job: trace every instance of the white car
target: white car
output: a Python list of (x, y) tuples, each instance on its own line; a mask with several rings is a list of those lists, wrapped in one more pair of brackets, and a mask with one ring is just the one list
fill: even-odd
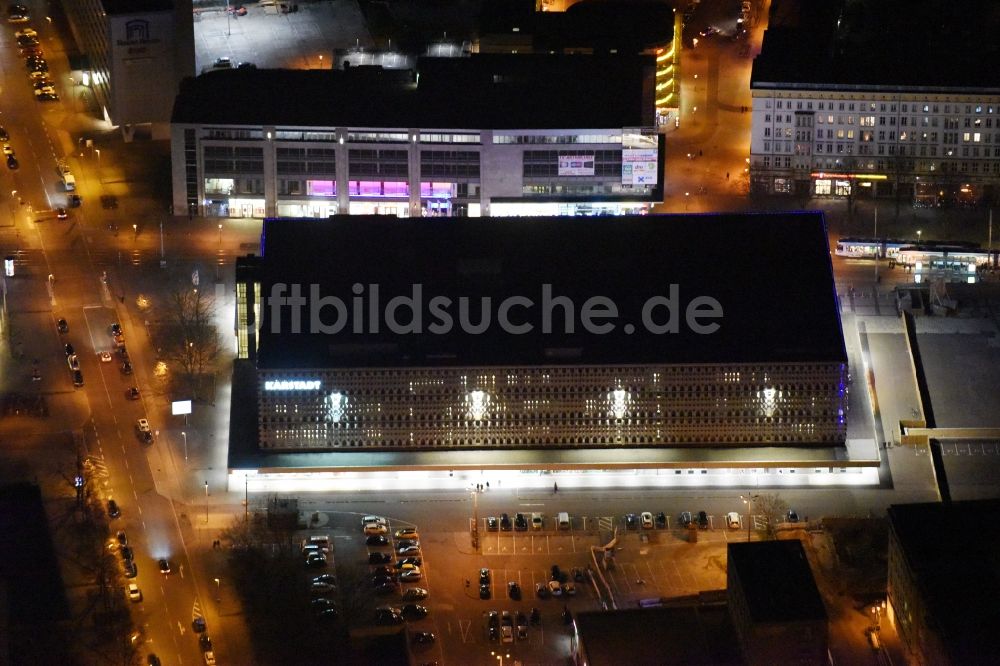
[(130, 583), (127, 587), (127, 592), (128, 596), (131, 601), (136, 603), (141, 602), (143, 598), (142, 593), (138, 585), (134, 583)]
[(37, 37), (38, 32), (29, 27), (19, 31), (15, 32), (15, 38), (28, 37)]
[(365, 526), (372, 523), (384, 525), (387, 525), (387, 521), (384, 517), (373, 515), (366, 515), (362, 521), (362, 525)]
[(552, 596), (562, 596), (562, 588), (560, 582), (555, 580), (548, 581), (548, 588)]
[(217, 662), (213, 651), (210, 650), (203, 653), (204, 663), (205, 661), (206, 666), (215, 666)]
[(569, 581), (562, 585), (562, 589), (565, 594), (569, 596), (575, 596), (577, 591), (574, 582)]
[(149, 422), (146, 418), (137, 419), (136, 426), (139, 432), (144, 433), (151, 431)]
[(641, 513), (640, 517), (641, 525), (643, 529), (653, 529), (654, 525), (653, 513), (646, 511)]
[(3, 154), (6, 155), (14, 155), (15, 153), (14, 149), (12, 147), (9, 143), (4, 143), (3, 148)]
[(110, 352), (104, 351), (100, 353), (100, 359), (102, 363), (111, 363), (112, 359)]
[(537, 512), (533, 512), (531, 519), (532, 528), (535, 530), (541, 530), (543, 526), (543, 519), (542, 514)]
[(727, 524), (730, 529), (739, 529), (741, 525), (740, 515), (736, 512), (730, 512), (726, 514), (726, 518)]
[(403, 571), (399, 576), (399, 581), (402, 582), (416, 581), (422, 579), (422, 573), (419, 568), (415, 568), (415, 569)]

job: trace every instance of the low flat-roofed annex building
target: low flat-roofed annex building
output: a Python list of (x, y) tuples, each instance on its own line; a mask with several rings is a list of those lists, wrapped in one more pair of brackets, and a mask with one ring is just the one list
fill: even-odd
[(653, 56), (515, 55), (481, 54), (466, 58), (419, 58), (413, 71), (363, 67), (332, 70), (217, 70), (185, 81), (174, 107), (172, 125), (173, 211), (177, 214), (235, 217), (328, 217), (335, 214), (385, 214), (403, 217), (454, 216), (582, 215), (643, 213), (662, 198), (664, 141), (655, 129), (655, 60)]
[(830, 663), (828, 616), (804, 549), (800, 541), (796, 539), (727, 544), (727, 582), (728, 606), (746, 664), (786, 664), (808, 666)]
[[(832, 276), (824, 221), (820, 212), (772, 215), (630, 216), (608, 218), (408, 219), (342, 216), (328, 220), (266, 219), (259, 256), (240, 259), (237, 265), (237, 355), (255, 363), (257, 441), (260, 451), (349, 453), (588, 449), (623, 451), (661, 447), (827, 447), (844, 445), (847, 419), (847, 359)], [(599, 329), (583, 319), (601, 308)]]

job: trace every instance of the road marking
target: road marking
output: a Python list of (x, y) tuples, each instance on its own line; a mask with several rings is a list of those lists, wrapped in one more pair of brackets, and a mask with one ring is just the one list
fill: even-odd
[(182, 636), (185, 634), (185, 629), (181, 622), (178, 619), (177, 624), (179, 632)]

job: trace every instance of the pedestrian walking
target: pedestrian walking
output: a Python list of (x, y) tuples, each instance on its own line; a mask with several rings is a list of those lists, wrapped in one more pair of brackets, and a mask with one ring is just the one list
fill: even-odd
[(489, 489), (490, 487), (490, 485), (488, 481), (487, 481), (485, 485), (486, 485), (486, 489)]
[(698, 154), (700, 158), (700, 156), (703, 156), (703, 151), (701, 150), (700, 149)]
[(558, 491), (558, 487), (557, 483), (554, 483), (554, 488), (553, 486), (554, 492), (555, 493), (559, 492)]
[(726, 180), (728, 181), (730, 177), (730, 173), (728, 172), (726, 172)]

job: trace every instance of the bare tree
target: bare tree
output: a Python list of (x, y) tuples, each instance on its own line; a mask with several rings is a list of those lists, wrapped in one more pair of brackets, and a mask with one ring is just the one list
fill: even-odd
[(764, 530), (766, 539), (772, 539), (776, 538), (777, 530), (777, 525), (784, 520), (788, 510), (788, 505), (778, 494), (763, 494), (758, 497), (755, 504), (756, 511), (764, 517), (765, 525)]
[(176, 369), (194, 398), (198, 398), (201, 379), (206, 373), (214, 371), (222, 350), (219, 334), (214, 322), (215, 312), (215, 299), (204, 290), (181, 285), (166, 296), (164, 313), (167, 325), (162, 350), (163, 355)]

